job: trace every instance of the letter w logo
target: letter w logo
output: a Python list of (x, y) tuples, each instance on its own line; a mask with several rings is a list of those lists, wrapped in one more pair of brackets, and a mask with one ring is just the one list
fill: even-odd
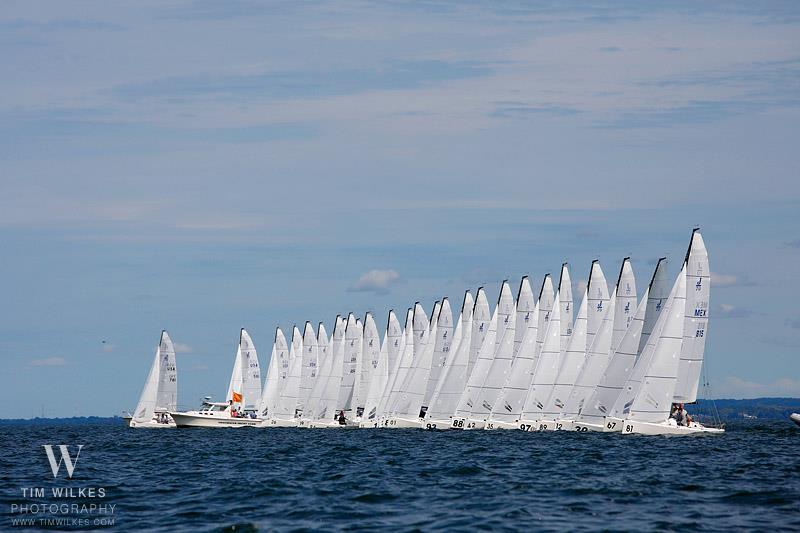
[(61, 456), (57, 462), (53, 450), (53, 445), (43, 445), (46, 451), (47, 456), (54, 478), (57, 477), (62, 461), (65, 465), (67, 470), (68, 477), (71, 478), (78, 460), (83, 445), (78, 445), (78, 451), (74, 459), (71, 458), (67, 445), (58, 445)]

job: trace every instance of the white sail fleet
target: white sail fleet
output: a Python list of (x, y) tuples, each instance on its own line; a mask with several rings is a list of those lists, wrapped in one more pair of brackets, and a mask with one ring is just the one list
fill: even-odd
[(696, 402), (709, 316), (710, 274), (707, 251), (700, 231), (694, 230), (679, 275), (670, 280), (665, 258), (659, 260), (641, 300), (637, 299), (636, 281), (629, 257), (623, 260), (615, 286), (609, 287), (599, 261), (593, 263), (576, 313), (568, 264), (563, 264), (557, 284), (546, 274), (536, 297), (527, 275), (521, 279), (515, 300), (509, 283), (504, 280), (493, 312), (484, 288), (466, 292), (458, 313), (447, 298), (435, 302), (430, 317), (418, 302), (401, 317), (390, 310), (382, 338), (373, 314), (337, 316), (331, 332), (307, 322), (302, 332), (294, 326), (290, 342), (278, 327), (263, 385), (257, 352), (249, 334), (242, 328), (225, 402), (213, 402), (207, 397), (198, 411), (178, 411), (175, 351), (168, 334), (164, 331), (138, 405), (130, 423), (130, 427), (216, 427), (399, 428), (548, 431), (553, 430), (616, 432), (626, 434), (685, 435), (725, 431), (685, 418), (679, 422), (671, 416), (677, 405)]

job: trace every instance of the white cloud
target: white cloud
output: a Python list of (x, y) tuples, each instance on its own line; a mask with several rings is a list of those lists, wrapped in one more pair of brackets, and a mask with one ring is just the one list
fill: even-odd
[(745, 308), (741, 308), (731, 304), (721, 303), (713, 311), (713, 315), (722, 318), (744, 318), (752, 316), (754, 312)]
[(718, 288), (722, 287), (745, 286), (755, 286), (754, 282), (748, 278), (730, 274), (722, 274), (711, 272), (711, 278), (712, 286)]
[(174, 348), (176, 353), (190, 353), (194, 350), (193, 349), (190, 345), (183, 343), (175, 342), (174, 344)]
[(719, 384), (713, 387), (711, 392), (714, 398), (734, 398), (781, 397), (796, 397), (800, 396), (800, 381), (787, 378), (782, 378), (769, 383), (760, 383), (733, 376), (728, 376)]
[(66, 360), (61, 357), (49, 357), (51, 358), (35, 359), (30, 361), (30, 366), (38, 367), (49, 366), (62, 366), (66, 365)]
[(385, 270), (373, 269), (363, 274), (348, 290), (356, 292), (366, 292), (387, 293), (390, 287), (399, 280), (399, 276), (398, 272), (392, 269)]

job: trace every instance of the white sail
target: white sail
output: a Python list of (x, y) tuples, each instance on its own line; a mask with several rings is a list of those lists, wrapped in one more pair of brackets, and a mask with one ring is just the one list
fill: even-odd
[(133, 421), (140, 423), (150, 422), (155, 412), (175, 411), (177, 407), (177, 376), (174, 347), (167, 331), (162, 331), (160, 340), (150, 369), (133, 416)]
[(562, 265), (558, 288), (560, 311), (560, 324), (561, 330), (560, 349), (562, 353), (566, 352), (573, 329), (573, 298), (571, 280), (568, 268), (568, 263), (564, 262)]
[(330, 371), (325, 380), (325, 385), (323, 389), (318, 407), (315, 411), (314, 418), (318, 420), (333, 420), (341, 409), (339, 402), (345, 351), (345, 330), (346, 324), (344, 320), (341, 316), (337, 315), (333, 333), (330, 344), (328, 356), (330, 359)]
[[(379, 366), (381, 357), (381, 343), (378, 329), (372, 314), (368, 312), (365, 317), (364, 322), (361, 364), (361, 371), (359, 381), (359, 387), (356, 393), (356, 416), (362, 416), (368, 398), (371, 385)], [(384, 364), (384, 369), (388, 375), (388, 366)], [(383, 356), (388, 357), (388, 350)]]
[[(437, 334), (438, 320), (441, 306), (438, 300), (434, 305), (430, 321), (422, 331), (422, 335), (419, 344), (414, 348), (420, 352), (415, 354), (406, 379), (406, 383), (394, 411), (397, 416), (412, 419), (421, 417), (422, 406), (431, 368), (433, 353), (435, 347), (434, 340)], [(422, 307), (415, 309), (415, 315)]]
[(534, 365), (531, 373), (531, 377), (538, 363), (538, 359), (542, 349), (550, 319), (554, 306), (555, 293), (550, 274), (547, 274), (544, 279), (540, 290), (538, 303), (539, 309), (537, 331), (537, 349), (534, 358)]
[(542, 412), (543, 418), (547, 420), (554, 420), (559, 417), (566, 404), (568, 398), (585, 362), (587, 348), (586, 344), (587, 334), (588, 299), (589, 285), (587, 284), (575, 322), (572, 335), (567, 349), (564, 353), (553, 388)]
[(611, 345), (615, 350), (633, 320), (634, 315), (637, 308), (637, 298), (635, 278), (630, 261), (630, 257), (626, 257), (623, 261), (617, 283), (617, 291), (615, 309), (614, 328)]
[(625, 383), (632, 371), (635, 363), (646, 311), (648, 304), (649, 288), (648, 288), (637, 308), (632, 321), (613, 353), (609, 363), (597, 386), (589, 396), (578, 417), (578, 421), (593, 424), (602, 424), (605, 417), (610, 415), (613, 407), (616, 402)]
[(323, 323), (319, 323), (316, 341), (317, 351), (317, 360), (315, 376), (309, 396), (303, 411), (303, 418), (307, 420), (312, 420), (316, 418), (315, 414), (320, 405), (320, 399), (330, 373), (332, 363), (331, 358), (327, 357), (330, 342)]
[[(536, 306), (536, 300), (529, 283), (528, 276), (524, 276), (521, 281), (517, 297), (516, 308), (515, 341), (513, 353), (516, 358), (528, 329), (530, 326), (530, 320)], [(534, 323), (534, 329), (539, 325)]]
[[(455, 414), (455, 418), (470, 418), (470, 417), (478, 402), (485, 379), (489, 371), (496, 347), (496, 339), (498, 316), (498, 306), (492, 316), (488, 324), (488, 329), (483, 339), (483, 344), (473, 367), (471, 371), (465, 388), (458, 403)], [(479, 302), (484, 291), (481, 287), (478, 291), (478, 300)], [(473, 322), (473, 332), (475, 330)]]
[(421, 315), (415, 312), (417, 307), (421, 307), (418, 301), (406, 314), (406, 326), (403, 330), (403, 336), (405, 340), (403, 346), (403, 350), (397, 360), (397, 366), (390, 380), (390, 386), (384, 407), (381, 410), (384, 416), (393, 414), (403, 390), (408, 372), (414, 360), (414, 337), (418, 335), (415, 329), (415, 323), (414, 318), (416, 315), (419, 323)]
[(687, 265), (685, 263), (673, 287), (665, 312), (665, 319), (658, 338), (654, 343), (654, 351), (640, 387), (627, 414), (626, 420), (653, 423), (665, 422), (669, 416), (675, 390), (679, 368), (685, 320), (686, 298)]
[(289, 351), (285, 336), (278, 326), (276, 333), (264, 386), (260, 403), (260, 410), (263, 417), (271, 416), (281, 392), (288, 372), (289, 362)]
[(352, 403), (354, 390), (360, 369), (360, 365), (363, 336), (363, 329), (353, 313), (349, 313), (345, 333), (345, 353), (343, 359), (343, 365), (341, 386), (338, 400), (337, 409), (348, 411), (353, 409)]
[(241, 329), (240, 334), (239, 346), (238, 351), (241, 355), (243, 390), (243, 400), (242, 405), (243, 409), (248, 411), (257, 409), (261, 396), (261, 375), (259, 362), (257, 352), (251, 337), (245, 329)]
[[(365, 420), (376, 421), (379, 415), (378, 410), (381, 398), (389, 380), (389, 345), (399, 339), (402, 333), (399, 324), (393, 311), (390, 311), (383, 342), (378, 353), (377, 360), (377, 364), (373, 370), (363, 412), (361, 416)], [(371, 317), (371, 313), (366, 321), (365, 340), (373, 334), (367, 334), (367, 330), (371, 328), (369, 324)]]
[(559, 367), (561, 351), (560, 347), (562, 332), (560, 321), (560, 313), (562, 308), (560, 304), (560, 293), (556, 292), (554, 299), (553, 310), (550, 317), (537, 365), (534, 371), (521, 416), (522, 420), (542, 420), (544, 405), (549, 398), (553, 388)]
[(647, 303), (647, 307), (640, 340), (638, 352), (642, 353), (665, 305), (670, 293), (672, 284), (667, 272), (667, 259), (663, 257), (658, 260), (649, 288)]
[[(574, 420), (579, 415), (590, 394), (592, 393), (606, 369), (611, 355), (611, 342), (613, 334), (614, 316), (614, 310), (616, 302), (616, 287), (603, 311), (603, 320), (597, 332), (588, 348), (586, 360), (584, 364), (561, 414), (561, 419)], [(591, 297), (588, 313), (591, 317)], [(587, 320), (587, 342), (588, 340), (588, 318)]]
[(303, 336), (303, 352), (298, 409), (305, 416), (309, 409), (309, 402), (317, 375), (318, 369), (318, 346), (316, 336), (312, 324), (307, 321), (304, 327)]
[(288, 368), (282, 389), (280, 393), (274, 409), (270, 416), (274, 419), (280, 419), (287, 420), (296, 418), (299, 413), (298, 407), (302, 369), (302, 363), (303, 349), (302, 336), (296, 325), (293, 329), (291, 345), (288, 360)]
[[(489, 417), (490, 421), (507, 422), (517, 422), (520, 418), (528, 390), (530, 386), (538, 350), (539, 303), (535, 303), (533, 308), (522, 316), (522, 320), (517, 320), (515, 335), (515, 345), (520, 337), (520, 329), (522, 329), (522, 339), (515, 355), (507, 378)], [(520, 317), (519, 307), (527, 308), (535, 300), (527, 276), (522, 279), (517, 300), (517, 316)]]
[(701, 370), (703, 361), (710, 309), (709, 304), (711, 282), (708, 255), (704, 242), (699, 230), (694, 229), (685, 261), (687, 273), (686, 308), (684, 335), (674, 401), (678, 403), (691, 403), (696, 401)]
[(473, 299), (470, 292), (466, 291), (463, 302), (460, 316), (453, 334), (453, 341), (451, 345), (452, 356), (445, 360), (441, 375), (428, 406), (426, 413), (426, 420), (444, 420), (453, 415), (466, 384), (468, 376), (469, 358), (471, 351), (472, 316), (474, 307)]
[(510, 286), (507, 281), (503, 281), (495, 312), (496, 330), (495, 335), (496, 341), (493, 351), (489, 345), (481, 351), (473, 372), (478, 374), (474, 383), (480, 383), (480, 387), (476, 394), (471, 410), (470, 417), (475, 419), (486, 420), (489, 416), (502, 389), (507, 380), (512, 363), (515, 334), (515, 303)]
[[(389, 360), (391, 361), (392, 347), (396, 353), (394, 366), (390, 368), (389, 380), (382, 396), (378, 409), (378, 416), (383, 416), (388, 415), (392, 400), (396, 398), (395, 388), (399, 387), (405, 377), (410, 360), (413, 356), (413, 324), (414, 308), (409, 308), (406, 314), (405, 325), (399, 338), (395, 338), (390, 346), (389, 355)], [(391, 315), (394, 313), (390, 313), (390, 328), (391, 326)]]
[(606, 315), (607, 306), (610, 298), (607, 282), (598, 260), (593, 260), (590, 272), (590, 279), (587, 284), (591, 289), (588, 294), (587, 339), (587, 347), (591, 347), (595, 336), (603, 321)]
[(479, 352), (482, 348), (489, 329), (489, 323), (492, 319), (488, 301), (485, 294), (483, 287), (479, 287), (477, 293), (472, 313), (472, 325), (469, 360), (467, 371), (470, 376), (477, 360)]
[[(641, 387), (654, 355), (656, 345), (666, 324), (668, 304), (673, 296), (675, 285), (674, 283), (665, 301), (653, 297), (653, 293), (658, 291), (652, 290), (648, 297), (648, 305), (643, 326), (643, 337), (648, 324), (648, 314), (652, 309), (657, 309), (657, 319), (650, 332), (646, 343), (638, 355), (632, 371), (628, 377), (611, 411), (610, 417), (622, 419), (626, 417)], [(663, 278), (654, 277), (653, 284)], [(657, 265), (656, 275), (659, 275), (659, 269)], [(655, 285), (650, 286), (655, 290)]]
[(166, 331), (162, 331), (160, 343), (160, 367), (158, 383), (158, 392), (156, 400), (156, 411), (175, 411), (177, 408), (177, 370), (174, 346), (169, 335)]
[(228, 390), (226, 394), (226, 402), (230, 402), (234, 400), (234, 394), (243, 396), (243, 388), (244, 383), (242, 370), (243, 370), (242, 360), (241, 345), (238, 345), (236, 354), (229, 383)]
[(426, 411), (441, 376), (443, 368), (450, 358), (453, 336), (453, 317), (448, 298), (444, 298), (436, 321), (436, 328), (432, 357), (425, 394), (422, 405), (423, 414)]

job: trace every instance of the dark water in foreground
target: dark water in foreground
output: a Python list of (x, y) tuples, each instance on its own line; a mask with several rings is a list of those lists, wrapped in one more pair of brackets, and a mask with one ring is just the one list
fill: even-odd
[[(186, 430), (131, 430), (125, 427), (91, 426), (55, 427), (0, 427), (3, 530), (23, 530), (12, 524), (12, 518), (65, 518), (62, 514), (11, 515), (12, 505), (77, 503), (115, 505), (113, 514), (71, 515), (87, 519), (91, 529), (97, 517), (115, 520), (109, 530), (152, 529), (174, 530), (257, 529), (336, 529), (457, 530), (482, 529), (533, 530), (661, 530), (800, 529), (800, 430), (788, 421), (731, 425), (726, 435), (688, 438), (644, 437), (586, 433), (432, 432), (417, 430), (190, 429)], [(64, 464), (55, 481), (42, 444), (70, 444), (74, 456), (78, 444), (84, 445), (72, 479), (67, 479)], [(104, 487), (105, 498), (53, 498), (52, 487)], [(22, 496), (23, 487), (45, 488), (46, 497)], [(81, 529), (75, 524), (56, 529)]]

